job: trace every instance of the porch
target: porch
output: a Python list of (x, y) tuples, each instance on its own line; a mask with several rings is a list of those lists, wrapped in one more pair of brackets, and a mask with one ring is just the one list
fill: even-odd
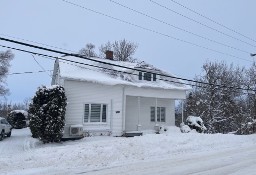
[(146, 97), (136, 96), (126, 96), (125, 115), (125, 133), (129, 134), (138, 133), (138, 132), (142, 133), (141, 131), (149, 130), (157, 132), (159, 132), (160, 128), (160, 127), (169, 126), (174, 126), (175, 124), (175, 99), (165, 98)]

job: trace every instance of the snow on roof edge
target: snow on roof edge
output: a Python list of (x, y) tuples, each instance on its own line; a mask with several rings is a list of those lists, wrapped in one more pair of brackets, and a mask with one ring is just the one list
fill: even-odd
[[(191, 86), (184, 84), (182, 80), (178, 79), (167, 71), (163, 71), (151, 65), (152, 69), (156, 69), (161, 74), (167, 75), (171, 77), (164, 77), (164, 78), (160, 76), (160, 80), (157, 82), (151, 83), (153, 82), (138, 82), (134, 78), (128, 81), (122, 77), (124, 79), (120, 79), (120, 77), (114, 77), (103, 71), (99, 68), (94, 68), (86, 66), (79, 64), (73, 64), (75, 63), (70, 64), (64, 61), (59, 61), (60, 76), (62, 78), (89, 82), (110, 85), (128, 85), (138, 87), (144, 87), (162, 89), (166, 89), (187, 90), (191, 90), (192, 88)], [(131, 69), (137, 69), (136, 66), (140, 63), (134, 63), (117, 61), (107, 60), (103, 60), (99, 58), (94, 58), (90, 58), (96, 61), (99, 60), (108, 63), (114, 64), (120, 66), (128, 67), (127, 69), (105, 65), (105, 67), (103, 63), (96, 63), (92, 61), (82, 59), (78, 62), (89, 64), (94, 64), (94, 65), (113, 69), (115, 71), (122, 71), (127, 72)], [(140, 68), (146, 71), (151, 71), (153, 70), (142, 67)], [(75, 58), (74, 57), (70, 57), (71, 60)], [(132, 76), (131, 74), (127, 76)], [(132, 70), (135, 71), (137, 70)]]

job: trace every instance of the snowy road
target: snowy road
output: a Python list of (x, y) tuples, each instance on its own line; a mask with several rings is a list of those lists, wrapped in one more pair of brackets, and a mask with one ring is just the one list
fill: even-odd
[(19, 132), (23, 130), (17, 129), (13, 129), (12, 132), (12, 136), (8, 138), (8, 137), (1, 141), (0, 144), (0, 153), (1, 157), (7, 156), (11, 156), (9, 155), (20, 153), (27, 150), (31, 148), (30, 141), (29, 141), (31, 137), (28, 129), (24, 129), (27, 131)]
[(243, 136), (216, 134), (181, 134), (178, 128), (174, 128), (163, 134), (156, 135), (151, 134), (140, 137), (128, 138), (118, 137), (90, 137), (75, 141), (71, 141), (60, 143), (42, 144), (39, 140), (31, 138), (31, 134), (28, 128), (24, 129), (14, 130), (12, 136), (0, 142), (0, 175), (65, 175), (69, 174), (94, 175), (110, 175), (114, 174), (135, 175), (196, 175), (214, 175), (218, 174), (225, 175), (256, 175), (256, 135)]
[(111, 175), (115, 174), (134, 175), (165, 175), (169, 174), (178, 175), (215, 175), (219, 174), (224, 175), (256, 175), (256, 166), (255, 168), (256, 160), (256, 151), (255, 146), (251, 147), (248, 147), (241, 149), (228, 150), (224, 151), (209, 153), (201, 153), (189, 154), (184, 156), (171, 158), (171, 159), (160, 160), (147, 162), (137, 163), (112, 168), (108, 168), (100, 170), (96, 170), (88, 172), (76, 172), (76, 174), (97, 175)]

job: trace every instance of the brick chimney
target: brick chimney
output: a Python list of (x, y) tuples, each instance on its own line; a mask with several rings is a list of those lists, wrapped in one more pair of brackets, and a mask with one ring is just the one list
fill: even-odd
[(104, 53), (106, 54), (106, 59), (113, 60), (113, 51), (108, 50)]

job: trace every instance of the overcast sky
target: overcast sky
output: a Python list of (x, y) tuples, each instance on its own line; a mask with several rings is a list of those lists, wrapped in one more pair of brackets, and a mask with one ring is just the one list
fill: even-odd
[[(72, 2), (83, 7), (78, 7), (67, 3), (61, 0), (5, 0), (1, 0), (0, 3), (0, 36), (21, 41), (28, 40), (53, 46), (73, 51), (78, 51), (87, 43), (92, 43), (96, 45), (96, 52), (100, 45), (109, 41), (119, 40), (124, 38), (138, 44), (138, 48), (135, 57), (145, 61), (180, 77), (189, 78), (191, 79), (202, 72), (201, 66), (207, 61), (223, 61), (242, 66), (249, 67), (253, 58), (249, 56), (249, 53), (256, 52), (256, 42), (252, 40), (256, 38), (255, 34), (256, 28), (255, 11), (256, 5), (256, 0), (214, 0), (210, 1), (200, 0), (176, 0), (187, 7), (216, 21), (248, 37), (248, 39), (214, 23), (176, 4), (171, 0), (156, 0), (152, 1), (148, 0), (112, 0), (159, 20), (157, 21), (120, 6), (108, 0), (73, 0)], [(8, 87), (11, 93), (7, 97), (9, 101), (16, 102), (21, 102), (25, 99), (33, 96), (38, 86), (43, 85), (50, 85), (51, 79), (49, 73), (40, 73), (16, 75), (10, 75), (7, 79)], [(35, 56), (36, 61), (31, 54), (14, 51), (15, 57), (11, 64), (10, 73), (32, 71), (39, 71), (43, 69), (35, 62), (38, 61), (45, 70), (52, 70), (54, 61), (48, 59)], [(1, 45), (15, 47), (45, 53), (42, 51), (24, 47), (3, 41), (0, 41)], [(218, 44), (174, 28), (173, 26), (178, 27), (195, 34), (218, 42)], [(119, 19), (128, 22), (129, 24), (114, 19)], [(0, 51), (5, 51), (6, 49), (0, 47)], [(59, 56), (58, 54), (49, 53), (49, 54)], [(187, 19), (189, 18), (197, 21), (197, 22)], [(188, 44), (188, 42), (198, 45)], [(180, 40), (186, 40), (182, 43)], [(173, 12), (177, 12), (182, 15)]]

